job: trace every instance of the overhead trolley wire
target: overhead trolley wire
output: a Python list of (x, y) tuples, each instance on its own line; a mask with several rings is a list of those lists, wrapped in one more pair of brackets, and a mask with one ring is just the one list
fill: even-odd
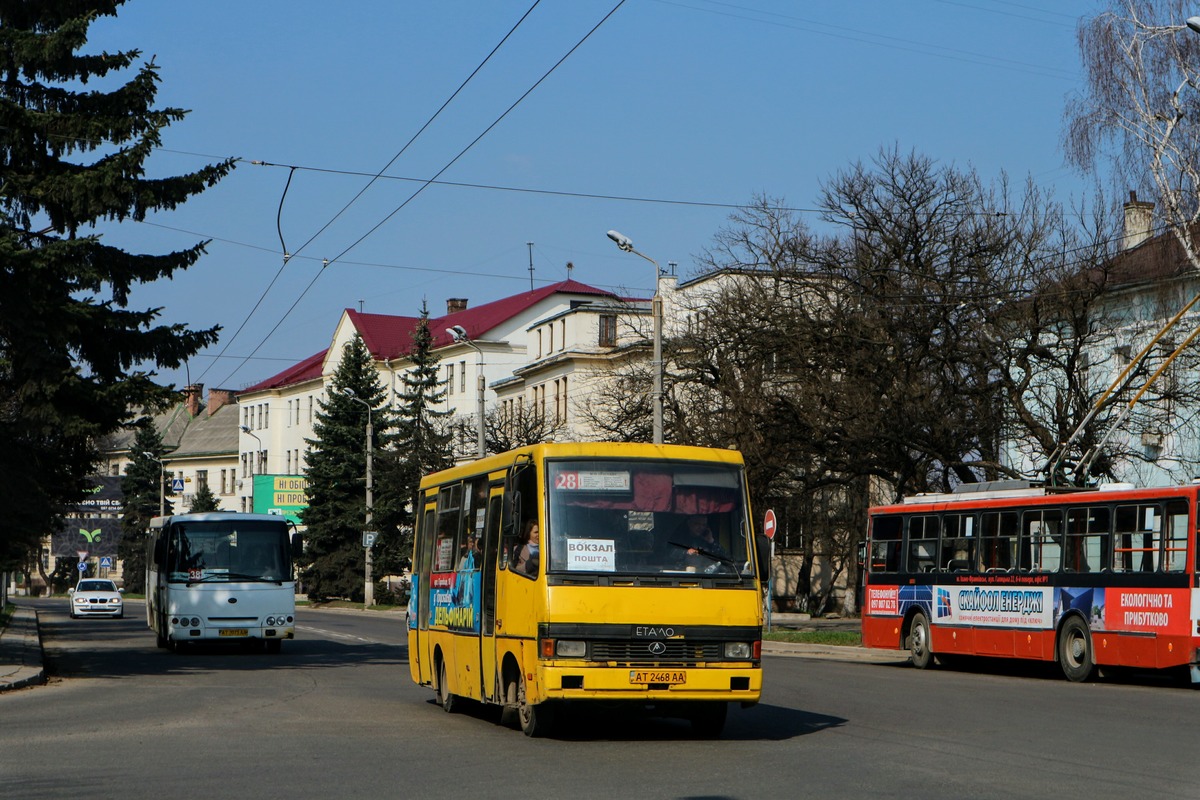
[(232, 377), (274, 334), (311, 289), (329, 265), (338, 261), (370, 236), (420, 194), (436, 179), (446, 171), (490, 132), (578, 49), (624, 4), (626, 0), (619, 0), (616, 5), (527, 90), (428, 181), (423, 184), (391, 212), (332, 259), (323, 259), (322, 269), (316, 273), (285, 313), (249, 354), (231, 371), (225, 382), (229, 381)]

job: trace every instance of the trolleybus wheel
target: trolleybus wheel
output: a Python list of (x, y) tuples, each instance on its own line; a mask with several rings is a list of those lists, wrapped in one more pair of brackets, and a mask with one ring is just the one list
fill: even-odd
[(920, 670), (931, 666), (933, 654), (930, 646), (931, 642), (929, 622), (923, 613), (917, 612), (912, 619), (909, 634), (908, 641), (912, 665)]
[(264, 644), (266, 653), (271, 654), (279, 654), (281, 651), (282, 639), (265, 639)]
[(440, 704), (445, 711), (449, 713), (453, 713), (456, 703), (456, 696), (448, 690), (447, 674), (445, 664), (443, 659), (438, 659), (438, 666), (437, 698)]
[(1058, 652), (1060, 664), (1067, 679), (1074, 682), (1086, 681), (1091, 677), (1095, 669), (1092, 651), (1092, 644), (1089, 630), (1079, 617), (1073, 615), (1064, 624), (1060, 632), (1058, 642)]
[(517, 691), (518, 716), (523, 733), (530, 737), (540, 737), (548, 734), (553, 725), (554, 719), (554, 708), (548, 701), (535, 705), (527, 703), (526, 684), (524, 675), (520, 675)]

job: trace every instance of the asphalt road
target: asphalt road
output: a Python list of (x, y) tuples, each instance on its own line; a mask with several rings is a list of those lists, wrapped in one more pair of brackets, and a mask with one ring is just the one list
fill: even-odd
[(556, 738), (532, 740), (495, 722), (496, 715), (479, 708), (448, 715), (409, 680), (402, 617), (300, 609), (299, 640), (285, 643), (282, 655), (220, 650), (175, 654), (157, 650), (135, 602), (125, 620), (71, 620), (56, 605), (40, 606), (49, 684), (0, 694), (0, 798), (204, 797), (297, 798), (418, 797), (875, 798), (1066, 798), (1195, 797), (1200, 778), (1195, 746), (1200, 694), (1179, 681), (1141, 676), (1081, 685), (1068, 683), (1052, 668), (1012, 668), (988, 661), (965, 669), (920, 671), (907, 667), (793, 657), (767, 657), (764, 700), (753, 709), (732, 708), (724, 737), (716, 741), (696, 739), (683, 721), (579, 708)]

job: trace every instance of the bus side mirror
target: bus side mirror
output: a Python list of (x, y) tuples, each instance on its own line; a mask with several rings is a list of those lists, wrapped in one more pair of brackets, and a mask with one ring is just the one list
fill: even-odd
[(292, 558), (296, 560), (300, 559), (303, 553), (303, 536), (299, 533), (292, 533), (290, 541)]
[(760, 581), (765, 582), (768, 578), (771, 567), (770, 561), (771, 545), (770, 539), (760, 533), (755, 536), (755, 555), (758, 574)]

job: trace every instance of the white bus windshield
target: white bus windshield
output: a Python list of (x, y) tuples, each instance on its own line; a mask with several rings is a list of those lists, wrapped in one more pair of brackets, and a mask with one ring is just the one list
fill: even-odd
[(547, 462), (548, 534), (545, 538), (550, 573), (612, 573), (625, 575), (682, 577), (690, 573), (729, 578), (751, 578), (753, 571), (747, 533), (741, 469), (730, 466), (651, 461), (584, 460)]
[(281, 581), (290, 580), (291, 568), (287, 525), (283, 522), (245, 521), (204, 521), (172, 524), (168, 542), (167, 567), (168, 579), (173, 582)]

